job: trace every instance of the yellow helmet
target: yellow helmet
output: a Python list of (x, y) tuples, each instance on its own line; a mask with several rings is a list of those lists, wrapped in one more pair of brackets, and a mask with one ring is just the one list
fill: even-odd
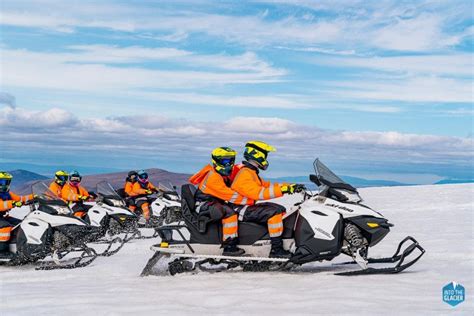
[(214, 169), (220, 174), (224, 176), (229, 176), (231, 173), (234, 165), (237, 152), (232, 149), (228, 147), (218, 147), (213, 150), (211, 154), (212, 162)]
[(61, 186), (62, 186), (67, 182), (68, 178), (68, 174), (67, 172), (62, 170), (58, 170), (55, 174), (55, 182)]
[(0, 171), (0, 193), (4, 193), (9, 191), (10, 189), (11, 179), (12, 181), (13, 176), (9, 173), (4, 171)]
[(267, 160), (268, 152), (272, 152), (277, 150), (272, 146), (260, 141), (249, 141), (245, 146), (244, 154), (244, 158), (248, 161), (253, 161), (257, 164), (260, 169), (265, 170), (268, 168), (269, 164)]

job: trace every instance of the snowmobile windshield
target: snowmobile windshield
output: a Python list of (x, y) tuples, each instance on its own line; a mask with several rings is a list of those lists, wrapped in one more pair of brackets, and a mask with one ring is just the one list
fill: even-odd
[(120, 200), (122, 199), (109, 182), (105, 181), (104, 181), (97, 183), (96, 190), (97, 194), (105, 198)]
[(339, 177), (326, 166), (317, 158), (314, 162), (314, 167), (316, 174), (317, 179), (320, 183), (316, 183), (318, 186), (322, 187), (322, 191), (327, 195), (335, 198), (343, 202), (348, 202), (357, 203), (362, 201), (362, 199), (359, 195), (356, 188), (347, 183)]
[(119, 207), (124, 207), (126, 206), (125, 202), (122, 198), (112, 186), (111, 184), (106, 181), (102, 181), (97, 184), (96, 189), (97, 193), (99, 196), (101, 201), (110, 206)]
[(166, 194), (179, 197), (179, 194), (177, 190), (176, 186), (173, 185), (171, 181), (167, 180), (163, 180), (165, 181), (161, 181), (158, 185), (158, 189), (164, 193), (165, 194)]
[(37, 182), (32, 185), (32, 190), (33, 194), (37, 196), (37, 199), (40, 204), (54, 205), (63, 206), (67, 206), (67, 203), (53, 192), (49, 188), (45, 183), (41, 182)]

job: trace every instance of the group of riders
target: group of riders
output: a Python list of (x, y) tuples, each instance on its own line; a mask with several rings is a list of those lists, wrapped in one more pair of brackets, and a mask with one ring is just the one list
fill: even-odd
[[(288, 258), (292, 254), (284, 249), (282, 240), (284, 207), (276, 203), (266, 202), (257, 203), (257, 201), (268, 200), (280, 197), (286, 194), (291, 194), (302, 189), (301, 185), (282, 183), (271, 183), (262, 179), (259, 174), (260, 170), (266, 170), (269, 165), (267, 157), (275, 148), (261, 141), (251, 141), (245, 144), (244, 161), (240, 164), (235, 164), (237, 152), (229, 147), (218, 147), (211, 152), (211, 162), (194, 175), (188, 180), (197, 187), (195, 198), (197, 203), (196, 211), (208, 211), (214, 214), (213, 218), (220, 218), (222, 222), (222, 239), (223, 255), (232, 256), (240, 256), (246, 252), (239, 247), (238, 230), (239, 221), (259, 223), (267, 225), (271, 243), (270, 257)], [(90, 206), (83, 203), (92, 199), (91, 194), (81, 185), (82, 177), (78, 171), (68, 173), (62, 170), (55, 172), (54, 181), (50, 184), (49, 188), (54, 194), (72, 205), (74, 216), (84, 218)], [(10, 191), (12, 175), (6, 172), (0, 172), (0, 252), (7, 252), (12, 229), (22, 221), (8, 215), (8, 211), (15, 207), (19, 207), (36, 197), (32, 194), (21, 196)], [(141, 211), (145, 220), (145, 225), (150, 225), (151, 213), (150, 200), (148, 196), (159, 191), (150, 181), (146, 170), (130, 171), (126, 179), (122, 194), (129, 208), (133, 212)]]
[(212, 159), (212, 164), (206, 166), (188, 180), (198, 187), (195, 197), (198, 204), (198, 211), (205, 210), (220, 214), (222, 218), (222, 237), (223, 255), (232, 256), (241, 256), (246, 252), (238, 246), (238, 221), (259, 223), (267, 225), (271, 243), (270, 257), (289, 258), (292, 254), (283, 248), (283, 216), (286, 208), (281, 205), (270, 202), (257, 202), (276, 198), (302, 190), (303, 186), (297, 184), (273, 183), (266, 181), (260, 177), (259, 172), (268, 168), (269, 164), (267, 159), (270, 152), (275, 151), (275, 148), (261, 141), (251, 141), (245, 144), (244, 155), (244, 161), (240, 164), (235, 164), (236, 151), (228, 147), (220, 147), (213, 150), (211, 155)]

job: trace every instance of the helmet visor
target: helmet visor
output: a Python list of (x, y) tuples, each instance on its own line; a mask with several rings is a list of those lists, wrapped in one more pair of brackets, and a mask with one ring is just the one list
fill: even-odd
[(83, 177), (77, 176), (70, 176), (69, 181), (72, 183), (76, 184), (81, 182), (82, 178)]
[(63, 175), (59, 175), (61, 176), (56, 176), (56, 178), (59, 182), (64, 183), (67, 181), (68, 177), (69, 176)]
[(220, 162), (220, 164), (224, 166), (228, 166), (234, 164), (235, 160), (235, 158), (233, 157), (223, 157), (225, 158), (221, 158), (219, 162)]
[(148, 179), (148, 174), (146, 173), (142, 173), (138, 175), (139, 179), (144, 180)]
[(11, 179), (0, 179), (0, 186), (6, 186), (10, 185), (11, 181)]

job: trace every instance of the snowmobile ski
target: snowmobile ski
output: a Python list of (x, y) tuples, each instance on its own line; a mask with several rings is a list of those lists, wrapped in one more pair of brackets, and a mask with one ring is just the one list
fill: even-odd
[[(98, 256), (96, 252), (93, 248), (86, 248), (81, 254), (78, 258), (70, 259), (68, 261), (74, 261), (71, 263), (60, 263), (53, 253), (53, 261), (47, 262), (42, 262), (39, 266), (34, 269), (37, 270), (51, 270), (68, 269), (72, 269), (85, 267), (92, 263)], [(61, 255), (60, 257), (66, 255), (71, 252), (68, 252)]]
[[(391, 267), (381, 268), (376, 268), (370, 267), (366, 269), (336, 273), (336, 275), (347, 276), (365, 275), (374, 274), (392, 274), (401, 272), (416, 263), (424, 254), (426, 252), (424, 248), (420, 246), (418, 242), (412, 236), (408, 236), (400, 242), (398, 246), (396, 251), (392, 257), (380, 258), (368, 258), (366, 262), (370, 264), (379, 263), (393, 263), (397, 262), (396, 266)], [(412, 260), (404, 264), (403, 263), (406, 257), (410, 255), (415, 249), (419, 249), (420, 254)], [(408, 240), (413, 242), (400, 253), (402, 247)], [(345, 262), (337, 264), (339, 265), (352, 264), (356, 264), (355, 260), (350, 262)]]

